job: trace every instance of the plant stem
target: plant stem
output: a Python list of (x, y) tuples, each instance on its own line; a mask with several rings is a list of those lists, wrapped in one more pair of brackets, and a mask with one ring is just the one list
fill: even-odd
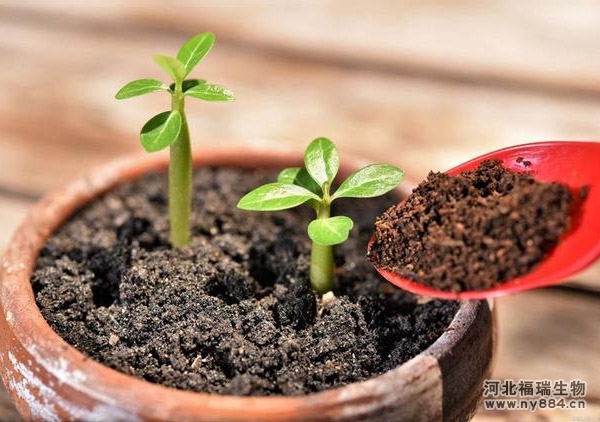
[(172, 96), (172, 109), (180, 111), (182, 118), (182, 124), (180, 132), (177, 138), (170, 146), (169, 177), (169, 209), (170, 231), (171, 242), (174, 247), (180, 247), (186, 245), (189, 240), (191, 205), (192, 172), (191, 146), (187, 121), (184, 109), (184, 98), (181, 83), (176, 84), (175, 90)]
[[(321, 295), (333, 290), (334, 286), (334, 262), (333, 247), (330, 245), (323, 245), (312, 242), (311, 248), (310, 277), (311, 289)], [(326, 182), (323, 187), (323, 198), (321, 203), (317, 210), (317, 219), (329, 218), (331, 205), (329, 193), (329, 187)]]
[(326, 245), (321, 245), (312, 241), (310, 271), (310, 278), (311, 288), (317, 293), (322, 295), (334, 289), (334, 265), (333, 250), (332, 246)]

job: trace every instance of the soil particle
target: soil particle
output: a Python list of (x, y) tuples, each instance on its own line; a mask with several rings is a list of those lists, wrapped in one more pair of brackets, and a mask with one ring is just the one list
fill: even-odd
[(528, 174), (518, 173), (503, 168), (500, 161), (490, 160), (482, 163), (477, 169), (452, 177), (442, 173), (430, 173), (427, 179), (419, 185), (400, 207), (393, 206), (375, 221), (375, 240), (368, 256), (378, 266), (395, 271), (405, 277), (445, 291), (458, 291), (486, 289), (529, 272), (549, 253), (569, 226), (572, 197), (568, 187), (555, 183), (540, 183)]
[(276, 179), (276, 172), (202, 169), (195, 173), (191, 245), (180, 249), (169, 248), (165, 175), (153, 174), (109, 192), (73, 216), (44, 245), (31, 280), (37, 302), (46, 320), (65, 340), (95, 360), (127, 374), (180, 389), (236, 395), (296, 395), (314, 392), (372, 377), (398, 365), (422, 351), (444, 332), (459, 304), (437, 301), (419, 304), (416, 297), (406, 294), (382, 280), (363, 256), (375, 216), (400, 199), (392, 195), (362, 202), (359, 208), (341, 199), (339, 213), (353, 217), (355, 224), (350, 240), (336, 249), (337, 290), (323, 302), (308, 288), (309, 247), (305, 228), (312, 217), (310, 207), (273, 213), (255, 213), (236, 210), (235, 205), (242, 195), (258, 185)]

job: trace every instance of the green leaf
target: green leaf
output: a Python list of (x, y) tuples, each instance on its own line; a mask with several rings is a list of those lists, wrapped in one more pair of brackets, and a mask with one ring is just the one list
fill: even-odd
[(181, 129), (182, 123), (182, 117), (180, 112), (175, 110), (163, 112), (150, 119), (142, 128), (140, 137), (142, 145), (147, 152), (153, 152), (158, 151), (168, 146), (177, 139)]
[(182, 84), (182, 90), (184, 93), (190, 89), (199, 85), (207, 83), (205, 82), (207, 81), (200, 79), (187, 79), (189, 80), (184, 80)]
[(334, 217), (313, 220), (308, 227), (308, 234), (312, 241), (321, 245), (335, 245), (343, 242), (348, 239), (349, 233), (354, 224), (350, 218), (345, 216), (336, 216)]
[(184, 66), (186, 70), (186, 75), (190, 73), (191, 71), (198, 63), (211, 49), (215, 41), (215, 35), (212, 33), (204, 33), (197, 35), (185, 42), (177, 54), (177, 58)]
[(176, 58), (164, 55), (154, 55), (154, 61), (164, 70), (169, 74), (176, 83), (183, 81), (187, 73), (185, 68), (183, 64)]
[(373, 164), (358, 170), (349, 176), (340, 186), (337, 191), (333, 194), (332, 199), (344, 197), (361, 198), (367, 198), (379, 196), (384, 194), (395, 188), (402, 180), (404, 176), (404, 172), (396, 166), (385, 164)]
[(339, 155), (333, 143), (329, 140), (325, 138), (317, 138), (310, 143), (305, 152), (304, 159), (306, 169), (312, 178), (322, 187), (325, 182), (331, 184), (336, 175), (339, 168)]
[[(188, 90), (193, 87), (201, 84), (206, 83), (206, 81), (201, 79), (187, 79), (182, 82), (182, 92), (186, 92)], [(175, 83), (171, 83), (173, 84), (170, 84), (169, 88), (172, 92), (175, 91)]]
[(116, 99), (125, 99), (161, 90), (169, 90), (169, 88), (159, 80), (151, 79), (140, 79), (129, 82), (125, 85), (119, 90), (115, 96)]
[(298, 167), (293, 167), (291, 168), (287, 168), (281, 171), (278, 176), (277, 178), (277, 182), (282, 183), (290, 184), (294, 184), (301, 185), (294, 182), (298, 174), (302, 169)]
[(238, 208), (246, 210), (265, 211), (272, 211), (285, 209), (294, 207), (312, 199), (320, 200), (315, 194), (302, 187), (296, 185), (276, 182), (277, 183), (271, 183), (258, 187), (241, 198), (237, 205)]
[(305, 188), (317, 195), (322, 197), (322, 190), (320, 186), (315, 182), (304, 168), (293, 167), (291, 168), (287, 168), (281, 171), (278, 176), (277, 181), (281, 183), (285, 183), (294, 184)]
[(204, 83), (193, 87), (185, 91), (185, 95), (190, 96), (201, 99), (207, 101), (231, 101), (235, 99), (234, 93), (225, 87), (220, 85), (208, 84)]

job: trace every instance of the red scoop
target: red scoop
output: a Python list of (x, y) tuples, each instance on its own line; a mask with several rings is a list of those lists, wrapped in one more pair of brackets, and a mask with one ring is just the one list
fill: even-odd
[[(505, 167), (515, 171), (523, 172), (528, 171), (539, 181), (548, 182), (559, 182), (570, 187), (577, 201), (580, 187), (588, 186), (587, 198), (574, 206), (570, 229), (561, 241), (539, 266), (524, 276), (510, 280), (492, 289), (467, 291), (458, 293), (438, 290), (404, 278), (392, 271), (376, 268), (383, 277), (400, 288), (416, 294), (443, 299), (481, 299), (510, 294), (521, 291), (561, 283), (568, 277), (586, 268), (600, 257), (600, 142), (540, 142), (510, 147), (483, 155), (449, 170), (446, 174), (453, 175), (476, 168), (485, 159), (500, 159)], [(373, 242), (373, 238), (368, 246), (369, 250)]]

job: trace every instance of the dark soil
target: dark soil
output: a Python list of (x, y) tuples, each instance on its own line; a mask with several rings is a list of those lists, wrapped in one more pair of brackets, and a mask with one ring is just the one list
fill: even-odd
[(446, 291), (458, 291), (487, 289), (529, 272), (549, 253), (569, 226), (572, 195), (567, 187), (556, 183), (540, 183), (528, 174), (518, 173), (502, 168), (500, 161), (485, 161), (475, 170), (452, 177), (442, 173), (430, 173), (427, 179), (419, 185), (400, 207), (393, 206), (376, 220), (375, 241), (370, 252), (370, 259), (378, 266), (395, 271), (404, 277)]
[(313, 214), (309, 207), (274, 213), (242, 212), (234, 207), (240, 197), (252, 188), (276, 178), (275, 172), (254, 172), (226, 169), (202, 169), (195, 174), (195, 196), (192, 245), (176, 251), (169, 247), (164, 175), (149, 175), (140, 182), (120, 186), (78, 213), (45, 243), (32, 278), (36, 300), (46, 320), (66, 340), (82, 352), (108, 366), (149, 381), (183, 389), (239, 395), (299, 395), (366, 379), (390, 369), (421, 352), (443, 333), (458, 307), (457, 303), (436, 301), (418, 305), (417, 299), (381, 280), (363, 254), (371, 232), (373, 219), (400, 198), (389, 196), (373, 200), (362, 200), (360, 206), (352, 209), (348, 201), (340, 201), (339, 212), (352, 217), (356, 224), (349, 241), (335, 250), (338, 265), (336, 299), (325, 305), (307, 288), (309, 245), (305, 229)]

